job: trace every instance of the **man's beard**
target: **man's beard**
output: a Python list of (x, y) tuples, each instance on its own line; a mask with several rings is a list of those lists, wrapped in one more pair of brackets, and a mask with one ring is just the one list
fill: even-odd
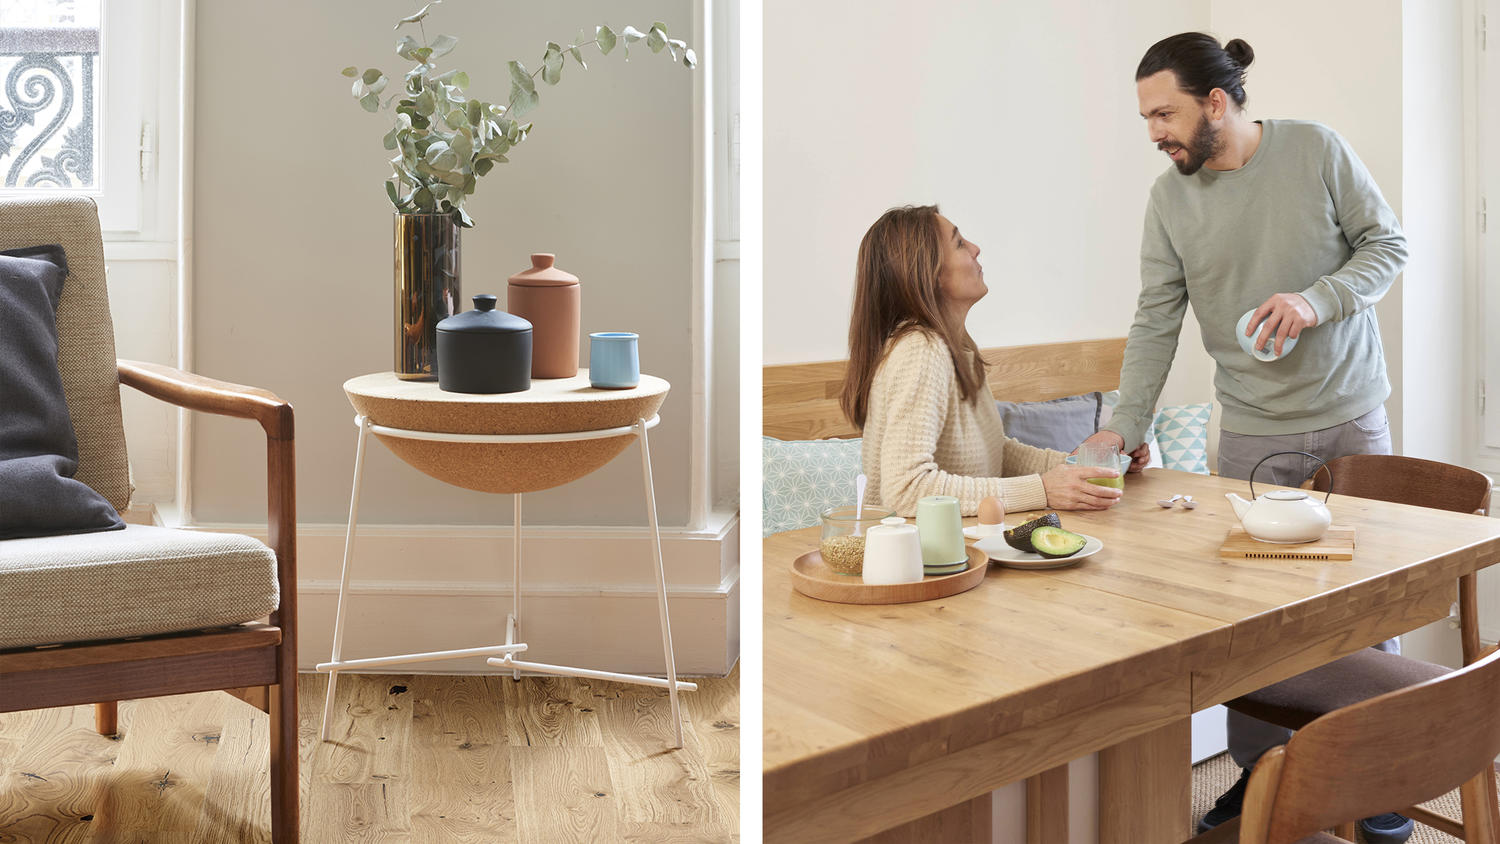
[(1183, 175), (1191, 175), (1195, 173), (1219, 151), (1219, 130), (1214, 129), (1205, 115), (1201, 115), (1199, 122), (1187, 144), (1182, 148), (1186, 153), (1184, 160), (1172, 162)]

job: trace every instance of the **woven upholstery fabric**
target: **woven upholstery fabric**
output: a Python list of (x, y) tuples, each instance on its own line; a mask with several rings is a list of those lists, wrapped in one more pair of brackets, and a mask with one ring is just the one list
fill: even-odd
[(112, 320), (108, 305), (101, 234), (95, 203), (87, 197), (49, 197), (0, 200), (0, 250), (59, 243), (65, 251), (69, 272), (57, 311), (58, 365), (78, 444), (79, 464), (75, 478), (100, 492), (119, 512), (129, 507), (131, 491), (121, 412)]
[(1299, 729), (1324, 714), (1390, 692), (1398, 690), (1445, 675), (1450, 669), (1408, 657), (1367, 648), (1333, 662), (1227, 702), (1227, 707), (1259, 719), (1292, 729)]
[(803, 441), (785, 441), (763, 436), (763, 536), (821, 524), (821, 513), (828, 507), (855, 504), (856, 476), (860, 473), (862, 440), (858, 438)]
[(0, 617), (0, 649), (48, 643), (121, 638), (236, 624), (264, 617), (280, 605), (274, 553), (262, 543), (245, 536), (130, 525), (122, 531), (53, 537), (16, 539), (0, 542), (0, 595), (6, 596)]

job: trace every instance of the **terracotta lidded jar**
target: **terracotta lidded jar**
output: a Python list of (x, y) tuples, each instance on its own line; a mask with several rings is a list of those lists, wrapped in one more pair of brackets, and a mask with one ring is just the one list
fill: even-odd
[(509, 277), (507, 309), (510, 313), (528, 320), (533, 326), (532, 378), (566, 378), (575, 376), (578, 370), (581, 329), (579, 278), (555, 267), (555, 255), (551, 253), (532, 253), (532, 267)]

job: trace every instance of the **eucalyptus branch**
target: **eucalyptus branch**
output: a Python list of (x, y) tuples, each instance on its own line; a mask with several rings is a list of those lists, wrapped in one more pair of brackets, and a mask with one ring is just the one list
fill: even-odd
[(469, 76), (458, 69), (435, 75), (437, 59), (453, 50), (459, 39), (445, 34), (428, 41), (424, 21), (432, 6), (443, 0), (433, 0), (414, 14), (399, 20), (394, 29), (416, 23), (421, 40), (403, 34), (396, 44), (397, 55), (418, 63), (403, 75), (403, 83), (382, 103), (379, 96), (391, 81), (380, 69), (345, 67), (342, 75), (355, 79), (352, 92), (366, 111), (375, 112), (395, 105), (396, 124), (382, 140), (386, 149), (397, 153), (390, 161), (393, 173), (386, 181), (386, 194), (399, 213), (450, 213), (461, 226), (473, 225), (464, 208), (478, 181), (498, 164), (509, 162), (505, 153), (526, 139), (533, 124), (519, 124), (518, 118), (539, 106), (536, 77), (550, 85), (558, 84), (568, 55), (586, 71), (581, 49), (592, 46), (607, 56), (619, 40), (628, 58), (630, 44), (643, 41), (654, 54), (664, 50), (689, 68), (696, 67), (696, 54), (684, 41), (668, 38), (666, 24), (655, 22), (646, 33), (627, 25), (618, 36), (607, 26), (596, 26), (596, 39), (563, 45), (548, 41), (540, 67), (528, 72), (520, 62), (510, 61), (511, 91), (505, 107), (466, 96)]

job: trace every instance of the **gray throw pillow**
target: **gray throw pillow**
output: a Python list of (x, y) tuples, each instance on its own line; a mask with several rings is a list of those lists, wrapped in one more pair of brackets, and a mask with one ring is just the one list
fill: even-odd
[(0, 539), (119, 529), (125, 524), (103, 495), (73, 477), (77, 469), (77, 444), (57, 364), (56, 310), (68, 269), (62, 246), (50, 245), (0, 252), (0, 390)]
[(1097, 432), (1103, 400), (1102, 393), (1095, 392), (1040, 402), (1018, 402), (996, 401), (1004, 426), (1006, 435), (1033, 446), (1071, 452), (1087, 437)]

